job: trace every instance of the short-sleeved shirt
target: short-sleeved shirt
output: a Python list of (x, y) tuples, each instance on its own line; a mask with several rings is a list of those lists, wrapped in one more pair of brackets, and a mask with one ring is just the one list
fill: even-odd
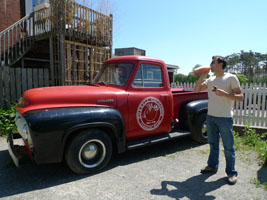
[(233, 109), (234, 101), (228, 98), (221, 96), (216, 95), (214, 91), (212, 91), (213, 86), (215, 86), (219, 89), (221, 89), (229, 93), (232, 93), (232, 90), (236, 88), (240, 88), (240, 84), (238, 79), (235, 75), (228, 73), (224, 73), (224, 75), (220, 77), (213, 76), (209, 77), (205, 82), (204, 80), (204, 84), (206, 84), (208, 88), (208, 99), (209, 97), (208, 106), (208, 115), (218, 117), (233, 117)]

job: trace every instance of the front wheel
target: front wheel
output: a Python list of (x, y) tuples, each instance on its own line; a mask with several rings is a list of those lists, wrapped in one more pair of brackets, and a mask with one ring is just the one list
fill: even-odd
[(193, 124), (192, 131), (192, 137), (196, 142), (204, 144), (207, 143), (207, 138), (208, 140), (207, 133), (207, 113), (200, 113), (196, 118)]
[(86, 130), (81, 132), (76, 136), (72, 140), (67, 147), (65, 154), (65, 158), (68, 165), (72, 171), (78, 174), (87, 174), (96, 172), (103, 168), (107, 165), (110, 160), (112, 153), (112, 143), (110, 138), (104, 131), (96, 129), (92, 129), (90, 130)]

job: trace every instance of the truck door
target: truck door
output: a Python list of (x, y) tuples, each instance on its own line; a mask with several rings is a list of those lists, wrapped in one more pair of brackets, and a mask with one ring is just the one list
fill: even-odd
[(173, 103), (172, 96), (169, 85), (168, 81), (168, 77), (163, 76), (162, 68), (164, 67), (161, 63), (157, 64), (153, 63), (141, 63), (138, 68), (132, 81), (132, 85), (128, 87), (128, 99), (129, 121), (129, 129), (126, 137), (129, 139), (137, 138), (146, 136), (169, 132), (171, 128), (172, 114)]

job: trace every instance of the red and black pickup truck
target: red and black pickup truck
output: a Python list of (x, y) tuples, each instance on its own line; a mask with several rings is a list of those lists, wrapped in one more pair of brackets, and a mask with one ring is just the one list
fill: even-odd
[[(171, 89), (166, 64), (159, 59), (141, 56), (124, 56), (113, 58), (105, 61), (102, 68), (92, 83), (82, 86), (68, 86), (48, 87), (32, 89), (24, 92), (17, 106), (16, 123), (19, 135), (24, 142), (23, 148), (25, 148), (30, 158), (37, 164), (62, 162), (64, 158), (72, 171), (79, 174), (83, 174), (95, 172), (103, 168), (109, 163), (112, 153), (121, 153), (127, 150), (188, 135), (198, 142), (203, 143), (207, 142), (206, 131), (207, 92), (196, 93), (182, 89)], [(19, 156), (14, 142), (18, 135), (9, 134), (8, 139), (9, 152), (15, 164), (19, 166)]]

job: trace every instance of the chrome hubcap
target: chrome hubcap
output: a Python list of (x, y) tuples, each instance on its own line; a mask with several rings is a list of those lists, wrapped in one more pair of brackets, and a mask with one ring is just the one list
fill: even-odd
[(207, 124), (206, 120), (203, 124), (202, 129), (202, 137), (207, 138)]
[(79, 160), (81, 164), (82, 165), (87, 168), (92, 168), (96, 167), (101, 164), (104, 159), (106, 155), (106, 149), (104, 144), (101, 140), (95, 139), (87, 141), (85, 144), (84, 143), (80, 149), (79, 154)]
[(85, 146), (82, 152), (82, 157), (87, 160), (94, 158), (96, 155), (98, 150), (96, 145), (94, 144), (87, 144), (89, 145)]

